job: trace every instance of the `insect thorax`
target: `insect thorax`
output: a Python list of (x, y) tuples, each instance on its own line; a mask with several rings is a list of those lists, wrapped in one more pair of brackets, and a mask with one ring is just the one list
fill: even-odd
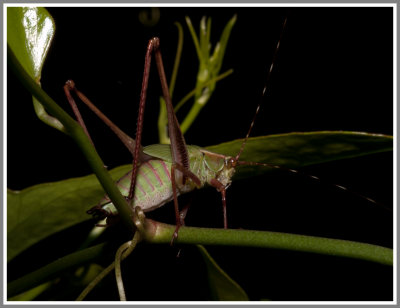
[(218, 180), (221, 184), (227, 187), (230, 185), (232, 177), (235, 171), (235, 169), (229, 163), (231, 157), (226, 156), (219, 154), (207, 151), (203, 149), (198, 149), (198, 152), (194, 155), (189, 150), (190, 162), (192, 171), (199, 177), (203, 185), (210, 184), (211, 180), (214, 179)]

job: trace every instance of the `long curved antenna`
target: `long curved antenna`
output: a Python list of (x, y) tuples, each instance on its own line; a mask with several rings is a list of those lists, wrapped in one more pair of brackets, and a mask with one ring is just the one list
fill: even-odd
[(351, 194), (357, 197), (365, 200), (375, 205), (383, 208), (391, 212), (393, 211), (392, 209), (379, 202), (360, 193), (356, 192), (341, 185), (325, 181), (317, 176), (308, 174), (295, 169), (291, 169), (291, 168), (273, 164), (267, 163), (252, 162), (242, 161), (237, 161), (235, 165), (239, 165), (246, 166), (244, 165), (253, 166), (262, 166), (270, 168), (277, 169), (285, 171), (315, 180), (327, 186), (332, 186)]
[(254, 115), (250, 127), (244, 140), (239, 151), (234, 160), (234, 163), (239, 161), (240, 156), (242, 153), (244, 149), (253, 127), (257, 116), (261, 108), (261, 104), (262, 104), (267, 93), (273, 69), (276, 62), (281, 43), (286, 26), (287, 22), (287, 15), (284, 20), (281, 32), (280, 37), (277, 43), (272, 61), (268, 72), (266, 81), (263, 89), (261, 98)]

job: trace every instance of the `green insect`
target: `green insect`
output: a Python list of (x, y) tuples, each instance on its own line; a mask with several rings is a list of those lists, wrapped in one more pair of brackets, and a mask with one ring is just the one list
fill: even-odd
[[(122, 194), (126, 198), (133, 208), (139, 207), (143, 212), (151, 211), (173, 200), (175, 208), (176, 228), (173, 239), (177, 238), (179, 229), (184, 223), (183, 215), (181, 215), (177, 199), (179, 195), (208, 185), (213, 187), (222, 194), (223, 222), (224, 228), (228, 228), (226, 204), (226, 190), (230, 185), (237, 166), (251, 163), (239, 161), (240, 156), (244, 148), (254, 123), (254, 118), (240, 150), (235, 157), (231, 157), (208, 151), (197, 146), (187, 146), (173, 109), (163, 65), (158, 38), (154, 38), (149, 41), (147, 49), (137, 125), (136, 140), (134, 140), (122, 131), (93, 104), (84, 94), (77, 89), (73, 81), (68, 81), (64, 87), (65, 93), (79, 122), (87, 133), (89, 135), (76, 104), (71, 94), (71, 90), (98, 116), (107, 124), (120, 139), (133, 155), (133, 169), (120, 179), (117, 184)], [(168, 122), (168, 131), (172, 145), (153, 145), (141, 148), (141, 140), (143, 125), (143, 120), (152, 53), (154, 53), (164, 98), (166, 103)], [(109, 198), (106, 196), (96, 205), (87, 212), (101, 219), (107, 218), (111, 220), (118, 215), (118, 211)], [(276, 47), (275, 53), (279, 51), (280, 39)], [(256, 110), (256, 115), (260, 109), (260, 104)], [(272, 62), (269, 73), (271, 73), (273, 66)], [(283, 28), (287, 24), (285, 19)], [(267, 164), (259, 164), (266, 166), (272, 166)]]

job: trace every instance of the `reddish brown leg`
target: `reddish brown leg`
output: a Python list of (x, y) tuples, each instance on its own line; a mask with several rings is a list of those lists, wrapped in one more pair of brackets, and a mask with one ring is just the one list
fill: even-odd
[[(191, 203), (192, 202), (188, 202), (180, 212), (180, 222), (181, 226), (184, 226), (185, 224), (185, 218), (190, 207)], [(178, 259), (180, 256), (180, 254), (182, 249), (180, 248), (176, 256)], [(173, 241), (171, 241), (171, 246), (173, 243)]]
[(75, 85), (73, 81), (69, 80), (64, 86), (64, 91), (68, 101), (73, 111), (78, 122), (83, 129), (85, 133), (88, 137), (93, 146), (94, 146), (94, 144), (91, 138), (83, 119), (75, 101), (71, 95), (70, 91), (74, 89)]
[(175, 168), (174, 163), (171, 167), (171, 181), (173, 193), (174, 202), (174, 206), (176, 219), (176, 228), (173, 234), (170, 244), (172, 246), (174, 242), (177, 238), (178, 236), (178, 232), (180, 228), (183, 224), (181, 220), (179, 209), (179, 206), (177, 198), (177, 188), (175, 178)]
[(185, 225), (184, 221), (188, 208), (185, 207), (182, 211), (179, 211), (179, 206), (177, 198), (177, 188), (176, 184), (177, 180), (174, 180), (176, 175), (176, 170), (177, 170), (181, 171), (184, 176), (184, 178), (186, 177), (191, 179), (196, 185), (200, 187), (201, 186), (201, 182), (199, 178), (189, 170), (185, 169), (184, 166), (177, 164), (172, 164), (171, 169), (171, 180), (174, 200), (174, 204), (176, 220), (176, 228), (173, 235), (171, 242), (171, 246), (175, 240), (178, 236), (178, 232), (181, 226)]
[(145, 58), (144, 72), (141, 91), (135, 141), (122, 131), (110, 120), (82, 93), (76, 88), (73, 81), (68, 81), (64, 87), (67, 97), (78, 120), (88, 136), (89, 136), (85, 125), (75, 102), (72, 97), (70, 92), (72, 91), (101, 119), (108, 125), (127, 147), (133, 155), (133, 165), (131, 183), (128, 198), (128, 200), (133, 200), (137, 174), (140, 163), (151, 158), (142, 152), (141, 146), (141, 142), (144, 119), (144, 114), (151, 63), (151, 55), (154, 52), (164, 98), (166, 102), (168, 122), (168, 129), (171, 142), (172, 163), (173, 167), (171, 171), (172, 175), (172, 183), (176, 215), (177, 227), (172, 241), (177, 237), (178, 231), (184, 220), (180, 215), (177, 198), (177, 185), (184, 185), (187, 178), (191, 178), (197, 186), (201, 186), (200, 179), (190, 171), (190, 167), (186, 144), (174, 112), (169, 92), (161, 54), (159, 47), (159, 38), (154, 38), (149, 41)]
[(184, 184), (186, 178), (190, 178), (198, 185), (200, 185), (200, 181), (190, 170), (189, 158), (184, 138), (180, 129), (179, 124), (175, 115), (169, 92), (162, 59), (161, 52), (159, 47), (160, 43), (158, 38), (154, 38), (149, 41), (146, 52), (143, 79), (140, 100), (139, 109), (136, 132), (136, 143), (134, 151), (133, 168), (131, 184), (130, 188), (129, 199), (132, 199), (136, 182), (137, 171), (139, 160), (139, 154), (144, 118), (144, 113), (151, 63), (151, 56), (154, 51), (158, 73), (160, 78), (161, 87), (166, 104), (168, 121), (168, 130), (171, 143), (172, 165), (171, 171), (172, 179), (172, 185), (175, 209), (176, 223), (176, 228), (171, 243), (177, 238), (179, 229), (182, 224), (181, 221), (177, 197), (177, 186)]
[(227, 216), (226, 197), (226, 189), (224, 185), (222, 183), (215, 179), (212, 179), (210, 182), (211, 186), (215, 187), (221, 194), (222, 198), (223, 213), (224, 225), (224, 229), (227, 229), (228, 227), (227, 220)]
[(175, 163), (175, 169), (176, 169), (183, 173), (184, 177), (189, 178), (199, 187), (201, 187), (201, 182), (199, 178), (193, 173), (189, 170), (187, 169), (183, 166), (177, 163)]
[(190, 206), (190, 203), (189, 203), (184, 206), (184, 207), (180, 212), (180, 222), (183, 227), (185, 224), (185, 219)]
[[(75, 102), (70, 95), (70, 91), (73, 91), (75, 94), (84, 103), (112, 130), (127, 148), (133, 155), (134, 153), (135, 140), (133, 139), (125, 133), (116, 125), (105, 115), (81, 92), (77, 89), (75, 84), (73, 80), (68, 80), (64, 86), (64, 90), (75, 114), (76, 115), (80, 124), (79, 118), (81, 118), (78, 108)], [(80, 116), (78, 117), (77, 112)]]

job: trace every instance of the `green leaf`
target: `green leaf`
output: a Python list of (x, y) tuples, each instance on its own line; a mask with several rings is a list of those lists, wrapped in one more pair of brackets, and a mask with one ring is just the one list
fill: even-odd
[[(98, 181), (94, 175), (91, 175), (83, 177), (70, 179), (58, 182), (36, 185), (21, 191), (14, 191), (8, 190), (7, 195), (7, 237), (8, 241), (7, 260), (9, 261), (21, 252), (27, 248), (52, 234), (67, 228), (90, 218), (86, 213), (89, 208), (94, 205), (100, 200), (104, 193)], [(128, 171), (131, 166), (122, 166), (112, 170), (110, 173), (114, 179), (118, 179)]]
[[(35, 81), (36, 83), (40, 85), (41, 74), (43, 66), (55, 32), (55, 23), (51, 16), (45, 8), (35, 7), (9, 7), (7, 10), (7, 41), (8, 45), (22, 66)], [(34, 96), (33, 101), (36, 114), (45, 123), (65, 133), (65, 129), (59, 120), (49, 115), (40, 103)]]
[[(393, 151), (393, 136), (359, 132), (333, 131), (324, 131), (320, 132), (292, 133), (248, 138), (245, 148), (239, 160), (264, 163), (291, 168), (296, 168), (344, 159), (358, 157), (376, 153)], [(244, 140), (236, 140), (224, 143), (217, 145), (206, 147), (207, 150), (221, 154), (234, 156), (238, 153), (243, 141)], [(263, 174), (275, 168), (262, 168), (259, 166), (241, 166), (235, 179)]]
[(236, 282), (222, 270), (219, 266), (207, 251), (202, 245), (197, 245), (198, 248), (206, 264), (210, 287), (213, 298), (213, 300), (228, 301), (247, 301), (249, 300), (247, 295), (237, 282)]
[(52, 18), (46, 9), (37, 7), (9, 7), (7, 10), (7, 40), (8, 44), (11, 48), (19, 61), (30, 75), (32, 77), (38, 82), (40, 81), (42, 67), (53, 37), (55, 30), (55, 25)]

